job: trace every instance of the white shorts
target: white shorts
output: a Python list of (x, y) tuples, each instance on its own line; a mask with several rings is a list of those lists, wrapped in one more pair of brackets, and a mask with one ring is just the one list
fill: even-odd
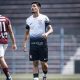
[(0, 44), (0, 57), (3, 57), (8, 46), (8, 44)]

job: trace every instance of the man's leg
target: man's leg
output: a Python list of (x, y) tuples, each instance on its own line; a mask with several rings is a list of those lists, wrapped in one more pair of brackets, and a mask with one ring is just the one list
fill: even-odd
[(46, 76), (48, 71), (48, 66), (47, 62), (41, 62), (43, 74), (43, 80), (47, 80)]
[(12, 79), (9, 72), (8, 67), (8, 66), (5, 61), (4, 57), (0, 57), (0, 64), (4, 73), (6, 77), (6, 80), (12, 80)]
[(34, 79), (32, 80), (39, 80), (39, 71), (38, 67), (39, 61), (33, 61), (33, 77)]

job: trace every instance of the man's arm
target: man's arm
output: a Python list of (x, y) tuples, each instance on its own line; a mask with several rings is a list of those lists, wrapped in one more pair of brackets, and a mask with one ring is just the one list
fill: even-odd
[(30, 28), (28, 24), (26, 24), (26, 29), (24, 37), (23, 46), (23, 51), (26, 51), (26, 43), (29, 37), (29, 34)]
[(51, 25), (48, 25), (48, 31), (45, 33), (48, 35), (52, 33), (53, 31), (53, 29)]
[(48, 31), (45, 33), (41, 35), (44, 36), (45, 38), (49, 37), (47, 36), (53, 32), (53, 29), (51, 25), (48, 25)]
[(29, 37), (29, 32), (28, 29), (25, 33), (24, 37), (23, 46), (23, 50), (26, 51), (25, 48), (26, 50), (26, 43)]
[(10, 37), (12, 41), (12, 47), (13, 49), (17, 49), (17, 48), (14, 35), (11, 24), (8, 25), (8, 30)]

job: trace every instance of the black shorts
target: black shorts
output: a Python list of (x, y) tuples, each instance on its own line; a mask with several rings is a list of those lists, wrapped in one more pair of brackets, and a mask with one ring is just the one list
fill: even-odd
[(42, 38), (37, 38), (39, 39), (30, 39), (30, 44), (29, 57), (30, 61), (34, 61), (39, 60), (45, 62), (49, 61), (48, 60), (48, 53), (47, 40)]

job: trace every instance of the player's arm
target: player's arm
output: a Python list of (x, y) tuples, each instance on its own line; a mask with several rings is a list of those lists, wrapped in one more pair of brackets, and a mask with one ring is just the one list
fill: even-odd
[(53, 32), (53, 29), (51, 25), (48, 25), (48, 31), (46, 33), (47, 36)]
[(13, 49), (17, 49), (17, 48), (14, 35), (11, 24), (8, 25), (8, 30), (10, 37), (12, 41), (12, 47)]
[(45, 38), (49, 37), (47, 36), (53, 32), (53, 29), (51, 25), (48, 25), (48, 31), (45, 33), (41, 35), (44, 36)]
[(26, 25), (26, 29), (23, 42), (23, 48), (24, 52), (26, 48), (26, 43), (29, 37), (29, 29), (30, 29), (28, 25)]

